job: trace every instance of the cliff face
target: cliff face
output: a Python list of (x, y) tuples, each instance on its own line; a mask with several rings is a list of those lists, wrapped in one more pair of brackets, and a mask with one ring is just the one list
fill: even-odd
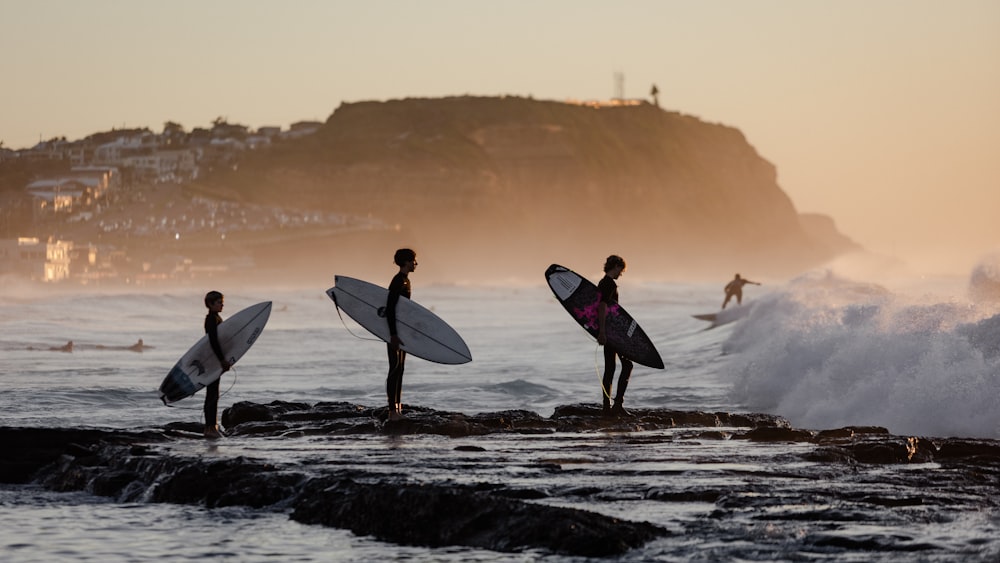
[[(284, 145), (241, 165), (239, 171), (207, 179), (201, 189), (220, 189), (249, 201), (373, 215), (400, 227), (399, 242), (467, 268), (491, 267), (491, 274), (521, 275), (557, 262), (582, 268), (597, 268), (608, 254), (617, 252), (649, 272), (730, 274), (738, 270), (760, 275), (789, 273), (830, 259), (838, 250), (805, 230), (790, 200), (777, 184), (775, 167), (761, 157), (738, 130), (647, 105), (598, 108), (517, 98), (449, 98), (344, 104), (334, 112), (320, 132), (310, 138)], [(393, 248), (376, 250), (389, 257)]]

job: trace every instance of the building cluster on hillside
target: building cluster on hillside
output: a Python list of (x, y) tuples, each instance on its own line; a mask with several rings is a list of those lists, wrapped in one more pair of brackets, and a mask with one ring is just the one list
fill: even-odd
[[(264, 127), (252, 132), (244, 126), (217, 121), (212, 129), (197, 129), (189, 133), (169, 122), (160, 135), (145, 129), (95, 134), (81, 141), (49, 140), (27, 150), (14, 151), (0, 147), (0, 162), (11, 159), (64, 161), (70, 165), (67, 171), (33, 179), (19, 192), (6, 194), (0, 205), (0, 217), (21, 212), (30, 217), (32, 225), (49, 224), (53, 233), (77, 223), (90, 223), (94, 232), (126, 238), (141, 237), (178, 239), (206, 233), (224, 240), (229, 233), (313, 226), (353, 228), (379, 228), (377, 220), (216, 201), (199, 197), (184, 197), (181, 186), (213, 167), (234, 165), (245, 151), (256, 150), (282, 140), (309, 135), (318, 130), (320, 122), (298, 122), (285, 132), (278, 127)], [(76, 244), (69, 240), (20, 236), (8, 231), (0, 241), (0, 275), (10, 274), (36, 281), (55, 282), (71, 279), (84, 283), (121, 278), (124, 270), (153, 276), (156, 264), (129, 265), (124, 253), (110, 245)], [(170, 275), (192, 272), (191, 261), (178, 255), (170, 260)]]
[(74, 244), (62, 241), (44, 241), (31, 237), (22, 237), (9, 240), (0, 239), (0, 274), (14, 274), (28, 279), (49, 282), (64, 280), (69, 278), (70, 272), (71, 253)]
[(98, 285), (104, 282), (133, 284), (156, 279), (176, 279), (181, 275), (192, 278), (192, 260), (178, 259), (171, 272), (156, 271), (153, 264), (147, 263), (132, 265), (125, 252), (111, 245), (77, 244), (72, 241), (51, 239), (44, 240), (34, 237), (19, 237), (15, 239), (0, 239), (0, 276), (11, 276), (30, 281), (47, 283), (73, 281), (82, 285)]
[(75, 166), (68, 172), (33, 180), (25, 188), (25, 195), (31, 198), (35, 218), (42, 213), (71, 212), (74, 208), (96, 206), (114, 188), (120, 186), (120, 174), (117, 168), (106, 166)]
[(228, 123), (219, 119), (211, 129), (199, 128), (187, 133), (180, 125), (168, 123), (159, 135), (146, 128), (116, 130), (92, 135), (82, 140), (68, 141), (63, 137), (40, 142), (31, 148), (19, 150), (0, 148), (0, 162), (11, 160), (37, 161), (42, 160), (67, 162), (73, 167), (113, 167), (128, 173), (130, 181), (152, 183), (188, 181), (196, 179), (201, 171), (217, 166), (229, 165), (237, 161), (241, 153), (269, 146), (273, 143), (314, 134), (321, 126), (322, 122), (306, 121), (294, 123), (285, 131), (276, 126), (262, 127), (253, 132), (246, 126)]

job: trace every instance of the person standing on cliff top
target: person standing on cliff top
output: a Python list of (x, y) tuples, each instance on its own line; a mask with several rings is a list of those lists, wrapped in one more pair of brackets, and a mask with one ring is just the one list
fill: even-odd
[(398, 272), (392, 279), (388, 288), (388, 294), (385, 309), (385, 317), (388, 323), (390, 338), (387, 347), (389, 366), (386, 382), (386, 389), (388, 405), (388, 419), (393, 421), (402, 419), (401, 389), (406, 357), (406, 352), (399, 347), (403, 344), (397, 334), (396, 311), (396, 306), (401, 296), (411, 299), (411, 287), (408, 274), (413, 272), (417, 266), (416, 253), (407, 247), (396, 251), (394, 257), (394, 262), (399, 268)]
[(735, 296), (737, 301), (737, 304), (740, 305), (742, 300), (742, 289), (745, 284), (761, 285), (760, 283), (751, 281), (741, 277), (739, 273), (736, 273), (734, 279), (727, 284), (724, 289), (725, 293), (725, 298), (721, 309), (725, 309), (731, 298)]
[[(220, 314), (224, 306), (224, 297), (222, 293), (217, 291), (209, 291), (203, 299), (208, 310), (204, 324), (205, 331), (208, 336), (210, 345), (219, 361), (224, 374), (231, 368), (231, 364), (226, 358), (219, 341), (218, 332), (218, 326), (223, 321)], [(206, 393), (204, 407), (204, 415), (205, 419), (204, 436), (209, 439), (219, 439), (221, 435), (217, 422), (217, 411), (221, 377), (206, 387)]]
[[(630, 379), (630, 375), (633, 368), (633, 362), (620, 354), (614, 345), (608, 344), (606, 332), (606, 320), (608, 309), (618, 303), (618, 291), (616, 281), (627, 267), (623, 257), (612, 255), (607, 258), (604, 268), (605, 275), (598, 284), (600, 299), (598, 304), (597, 317), (599, 329), (597, 340), (604, 348), (605, 367), (602, 382), (602, 399), (604, 415), (626, 416), (630, 414), (623, 407), (624, 395)], [(611, 405), (611, 388), (613, 383), (616, 366), (616, 357), (620, 360), (622, 368), (618, 381), (618, 386), (613, 409)]]

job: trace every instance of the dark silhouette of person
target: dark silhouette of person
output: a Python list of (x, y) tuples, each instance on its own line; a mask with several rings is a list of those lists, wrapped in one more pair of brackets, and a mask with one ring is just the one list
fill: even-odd
[(396, 307), (400, 297), (411, 298), (411, 284), (407, 274), (414, 272), (418, 264), (415, 251), (408, 248), (400, 248), (394, 255), (394, 263), (400, 268), (389, 284), (385, 313), (391, 338), (387, 344), (387, 350), (389, 365), (386, 383), (386, 388), (388, 403), (388, 420), (394, 421), (403, 419), (401, 397), (403, 375), (405, 368), (406, 352), (400, 347), (403, 343), (397, 333)]
[[(221, 366), (224, 373), (230, 370), (231, 364), (222, 350), (218, 335), (218, 325), (222, 323), (222, 318), (220, 314), (224, 307), (224, 295), (217, 291), (209, 291), (203, 300), (208, 310), (204, 324), (205, 331), (209, 338), (209, 343)], [(221, 377), (206, 387), (204, 410), (205, 423), (204, 436), (208, 439), (219, 439), (222, 435), (217, 422), (217, 412)]]
[(654, 106), (655, 104), (658, 108), (659, 106), (659, 102), (658, 98), (659, 90), (655, 83), (653, 84), (651, 89), (650, 94), (653, 100)]
[[(624, 395), (628, 385), (633, 367), (633, 362), (622, 355), (616, 347), (607, 341), (606, 326), (606, 320), (609, 309), (618, 304), (618, 288), (615, 282), (626, 268), (625, 260), (617, 255), (612, 255), (607, 258), (604, 268), (605, 275), (598, 284), (599, 298), (597, 319), (599, 327), (597, 341), (604, 349), (605, 367), (602, 380), (602, 399), (604, 416), (630, 416), (623, 406)], [(618, 386), (613, 408), (611, 404), (611, 389), (616, 368), (616, 357), (620, 362), (622, 367), (618, 381)]]
[(740, 274), (736, 272), (734, 279), (727, 284), (724, 289), (725, 293), (725, 298), (721, 309), (725, 309), (728, 303), (732, 297), (736, 297), (737, 303), (739, 306), (742, 301), (742, 289), (745, 284), (761, 285), (760, 283), (741, 278)]

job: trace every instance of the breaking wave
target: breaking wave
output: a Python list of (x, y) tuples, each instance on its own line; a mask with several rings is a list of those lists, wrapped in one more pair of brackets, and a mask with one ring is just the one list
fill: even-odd
[(795, 279), (784, 289), (758, 300), (745, 322), (737, 324), (723, 348), (730, 356), (728, 375), (733, 377), (735, 399), (748, 408), (780, 414), (799, 427), (822, 429), (854, 425), (883, 425), (893, 433), (932, 436), (1000, 437), (1000, 315), (995, 304), (899, 295), (874, 284), (858, 283), (821, 272)]

